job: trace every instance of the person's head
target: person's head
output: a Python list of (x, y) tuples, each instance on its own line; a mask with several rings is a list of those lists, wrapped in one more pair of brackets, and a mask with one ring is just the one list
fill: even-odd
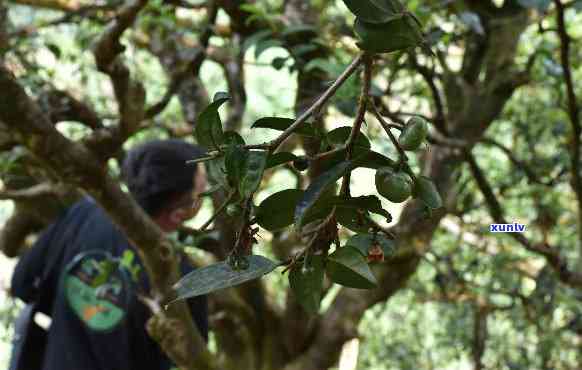
[(200, 195), (206, 186), (206, 176), (203, 164), (187, 164), (186, 161), (204, 156), (204, 150), (194, 145), (180, 140), (173, 139), (151, 141), (131, 149), (122, 164), (122, 176), (133, 196), (140, 205), (164, 231), (168, 232), (176, 229), (185, 221), (195, 216), (201, 205)]

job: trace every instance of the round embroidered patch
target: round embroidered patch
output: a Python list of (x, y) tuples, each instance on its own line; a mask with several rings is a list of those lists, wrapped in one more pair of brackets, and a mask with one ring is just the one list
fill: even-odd
[(126, 274), (123, 270), (118, 269), (117, 264), (109, 253), (101, 251), (91, 251), (78, 255), (68, 266), (63, 276), (66, 301), (79, 319), (89, 328), (95, 331), (110, 331), (116, 328), (125, 318), (129, 300), (129, 293), (128, 280)]

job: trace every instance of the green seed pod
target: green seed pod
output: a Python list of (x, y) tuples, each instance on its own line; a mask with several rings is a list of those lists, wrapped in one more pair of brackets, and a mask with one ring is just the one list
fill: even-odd
[(425, 141), (428, 134), (428, 122), (424, 119), (420, 117), (416, 116), (409, 119), (401, 133), (398, 140), (399, 144), (404, 150), (411, 151), (417, 150), (421, 145)]
[(396, 203), (400, 203), (408, 199), (412, 192), (413, 182), (409, 175), (403, 172), (395, 172), (391, 167), (384, 167), (377, 170), (375, 177), (375, 182), (378, 193), (390, 201)]
[(309, 161), (305, 156), (301, 156), (294, 160), (293, 163), (294, 168), (298, 170), (299, 171), (305, 171), (309, 166)]
[(418, 176), (416, 180), (414, 188), (415, 197), (416, 197), (423, 201), (429, 208), (433, 209), (437, 209), (443, 207), (443, 202), (441, 197), (433, 182), (428, 178), (424, 176)]

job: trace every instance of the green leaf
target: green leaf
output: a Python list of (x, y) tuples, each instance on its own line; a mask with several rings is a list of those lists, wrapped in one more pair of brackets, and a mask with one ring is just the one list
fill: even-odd
[(270, 231), (276, 231), (292, 224), (296, 205), (302, 198), (304, 194), (304, 191), (299, 189), (287, 189), (274, 194), (262, 201), (257, 210), (256, 218), (258, 225)]
[(369, 220), (369, 213), (366, 211), (360, 211), (359, 209), (351, 207), (347, 207), (337, 206), (335, 215), (337, 222), (341, 225), (347, 228), (352, 231), (357, 232), (368, 232), (373, 225)]
[(395, 244), (393, 240), (388, 239), (385, 235), (379, 234), (374, 234), (365, 233), (361, 234), (357, 234), (353, 236), (346, 242), (346, 246), (350, 246), (356, 249), (365, 257), (367, 256), (370, 249), (376, 245), (379, 245), (384, 253), (385, 256), (392, 255), (395, 251)]
[(237, 186), (242, 179), (245, 174), (247, 161), (248, 157), (248, 151), (244, 149), (241, 145), (230, 145), (225, 151), (225, 159), (224, 159), (227, 178), (230, 184)]
[[(305, 192), (300, 189), (287, 189), (274, 194), (263, 200), (257, 209), (257, 223), (262, 227), (270, 231), (276, 231), (285, 228), (293, 223), (296, 206), (303, 197)], [(333, 207), (335, 196), (328, 194), (324, 194), (311, 208), (304, 218), (304, 223), (307, 224), (316, 220), (325, 218), (329, 215)]]
[[(344, 126), (335, 129), (327, 133), (327, 139), (330, 144), (340, 145), (344, 145), (348, 139), (351, 133), (352, 127), (350, 126)], [(362, 133), (360, 131), (356, 137), (354, 145), (357, 146), (362, 147), (366, 149), (370, 149), (371, 145), (369, 139)]]
[(226, 174), (225, 159), (224, 157), (220, 157), (206, 162), (206, 167), (209, 181), (213, 186), (213, 187), (217, 186), (221, 188), (229, 189), (230, 187)]
[(275, 167), (285, 163), (291, 162), (296, 160), (298, 158), (293, 153), (287, 152), (280, 152), (270, 155), (268, 158), (266, 167), (267, 169)]
[(437, 209), (443, 207), (443, 202), (441, 197), (437, 189), (432, 180), (427, 177), (423, 176), (416, 177), (414, 192), (417, 198), (421, 199), (429, 208), (433, 209)]
[(338, 249), (328, 257), (326, 268), (326, 272), (329, 278), (336, 283), (348, 287), (362, 289), (371, 289), (377, 287), (377, 281), (365, 259), (357, 249), (349, 246), (345, 246)]
[[(379, 6), (375, 3), (369, 0), (343, 0), (346, 5), (350, 11), (358, 17), (367, 22), (374, 23), (384, 23), (390, 20), (395, 14), (395, 12), (389, 10), (389, 8), (383, 6)], [(386, 5), (387, 1), (377, 1), (378, 4)]]
[(335, 182), (347, 173), (352, 169), (352, 162), (346, 161), (337, 165), (323, 173), (313, 180), (313, 181), (306, 190), (304, 196), (298, 204), (295, 211), (295, 226), (298, 231), (304, 226), (306, 216), (328, 189), (335, 184)]
[(307, 259), (307, 264), (297, 265), (291, 269), (289, 276), (289, 280), (292, 291), (296, 296), (299, 302), (307, 312), (315, 314), (318, 313), (322, 296), (324, 265), (322, 256), (312, 256)]
[(218, 290), (235, 286), (260, 277), (274, 270), (279, 264), (262, 256), (257, 255), (245, 256), (249, 264), (247, 269), (243, 270), (234, 271), (226, 261), (221, 262), (201, 268), (195, 270), (180, 279), (173, 287), (178, 297), (173, 302), (193, 297), (207, 294)]
[(335, 205), (345, 208), (349, 208), (358, 209), (369, 211), (383, 216), (388, 219), (392, 219), (390, 213), (382, 208), (380, 199), (376, 196), (371, 195), (367, 196), (354, 197), (345, 199), (346, 198), (337, 197), (336, 200)]
[(395, 167), (397, 162), (379, 153), (372, 151), (362, 151), (354, 150), (354, 158), (353, 162), (355, 167), (360, 167), (373, 169), (377, 169), (383, 167)]
[(54, 55), (56, 59), (60, 59), (60, 58), (62, 54), (61, 50), (59, 46), (53, 43), (47, 43), (46, 46), (49, 51)]
[(268, 156), (268, 151), (261, 150), (259, 151), (248, 151), (245, 163), (243, 175), (239, 185), (239, 189), (240, 195), (244, 198), (251, 196), (258, 188), (262, 179), (266, 165)]
[(229, 99), (228, 96), (216, 94), (218, 99), (213, 101), (199, 116), (195, 126), (195, 135), (198, 143), (207, 148), (217, 149), (220, 144), (224, 143), (224, 137), (221, 120), (218, 111), (221, 105)]
[(225, 131), (224, 134), (224, 144), (229, 145), (245, 145), (245, 141), (240, 134), (234, 131)]
[(287, 57), (283, 58), (284, 57), (277, 57), (272, 60), (271, 64), (275, 70), (280, 70), (284, 67), (286, 62), (288, 59)]
[(213, 102), (221, 101), (225, 101), (229, 99), (230, 99), (230, 97), (228, 93), (219, 91), (220, 92), (216, 92), (213, 98)]
[(387, 12), (395, 13), (402, 13), (405, 9), (400, 0), (368, 0), (379, 8)]
[(358, 46), (363, 50), (375, 53), (387, 53), (410, 48), (419, 45), (423, 40), (422, 33), (418, 25), (412, 16), (408, 14), (403, 14), (394, 17), (393, 19), (385, 23), (379, 24), (365, 22), (364, 20), (357, 18), (354, 26), (354, 30), (361, 40)]
[[(256, 121), (250, 128), (266, 128), (281, 131), (285, 130), (292, 125), (296, 120), (288, 118), (270, 117), (265, 117)], [(297, 128), (294, 133), (306, 136), (317, 137), (316, 132), (312, 125), (308, 123), (304, 123)]]
[(318, 46), (313, 44), (301, 44), (290, 49), (290, 53), (295, 57), (298, 58), (306, 54), (314, 51), (318, 49)]

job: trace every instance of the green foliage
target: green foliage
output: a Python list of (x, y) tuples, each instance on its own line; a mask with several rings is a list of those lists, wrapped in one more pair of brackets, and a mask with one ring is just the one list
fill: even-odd
[(198, 121), (195, 127), (195, 133), (198, 143), (203, 146), (210, 149), (219, 149), (219, 145), (223, 144), (225, 140), (220, 117), (218, 110), (222, 104), (223, 104), (229, 99), (228, 96), (221, 93), (217, 93), (212, 104), (211, 104), (202, 112), (198, 118)]
[(303, 196), (296, 207), (294, 218), (295, 226), (296, 230), (301, 230), (306, 223), (307, 216), (315, 207), (318, 203), (318, 201), (336, 182), (338, 180), (351, 170), (353, 163), (346, 161), (335, 166), (317, 177), (306, 190)]
[(404, 9), (398, 0), (344, 0), (344, 2), (347, 6), (354, 14), (365, 22), (382, 24), (391, 20), (397, 14), (401, 13)]
[[(276, 130), (283, 131), (287, 129), (292, 125), (295, 120), (290, 118), (268, 117), (257, 120), (250, 128), (264, 128)], [(318, 136), (316, 131), (312, 124), (308, 123), (304, 123), (297, 128), (294, 132), (301, 135), (307, 136), (314, 137)]]
[(423, 41), (422, 33), (416, 20), (413, 16), (407, 13), (403, 13), (392, 17), (388, 22), (379, 24), (366, 22), (357, 17), (354, 28), (356, 33), (361, 40), (360, 46), (363, 50), (375, 53), (387, 53), (415, 47)]
[(429, 208), (433, 209), (437, 209), (443, 207), (443, 202), (440, 195), (433, 182), (428, 178), (424, 176), (420, 176), (415, 179), (414, 186), (414, 195), (425, 203)]
[[(344, 145), (347, 141), (352, 129), (350, 126), (342, 126), (344, 127), (339, 127), (328, 132), (326, 136), (327, 143), (331, 145)], [(369, 140), (363, 133), (359, 132), (354, 142), (354, 145), (366, 149), (371, 149), (371, 145)]]
[(303, 197), (304, 195), (304, 191), (299, 189), (287, 189), (272, 195), (264, 200), (258, 207), (256, 217), (257, 223), (262, 227), (270, 231), (275, 231), (287, 227), (293, 223), (295, 210), (296, 206)]
[(251, 197), (257, 190), (261, 182), (267, 161), (268, 155), (267, 151), (262, 150), (260, 151), (249, 151), (242, 171), (243, 175), (239, 184), (239, 194), (244, 198)]
[(280, 165), (297, 160), (297, 155), (296, 157), (293, 153), (287, 152), (281, 152), (270, 155), (267, 160), (266, 169), (268, 169), (279, 166)]
[(314, 314), (318, 313), (320, 306), (323, 290), (324, 264), (324, 259), (320, 256), (308, 256), (304, 261), (304, 263), (295, 265), (291, 270), (289, 274), (289, 283), (292, 290), (300, 303), (307, 312)]
[(347, 287), (362, 289), (374, 289), (377, 285), (377, 281), (366, 261), (357, 248), (346, 246), (337, 249), (334, 253), (329, 256), (326, 267), (326, 275), (334, 282)]
[(274, 270), (279, 264), (259, 255), (253, 255), (242, 257), (245, 265), (239, 269), (235, 269), (227, 260), (201, 268), (195, 270), (180, 279), (174, 286), (177, 296), (176, 300), (180, 300), (210, 293), (222, 289), (235, 286), (260, 277)]

